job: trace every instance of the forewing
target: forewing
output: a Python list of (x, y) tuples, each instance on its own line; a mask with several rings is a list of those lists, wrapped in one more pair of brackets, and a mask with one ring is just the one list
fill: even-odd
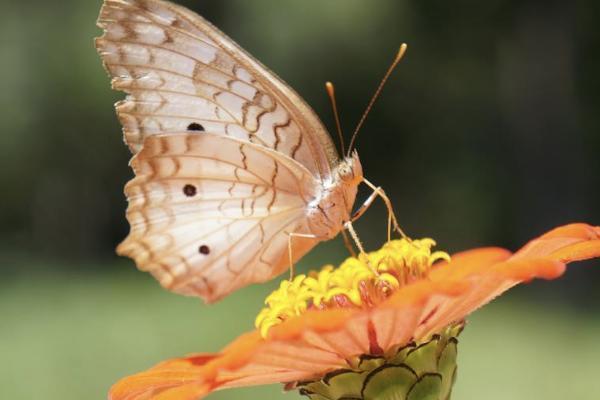
[[(274, 151), (247, 142), (210, 133), (191, 135), (185, 134), (153, 135), (146, 140), (143, 150), (131, 162), (137, 176), (127, 184), (125, 189), (129, 202), (127, 217), (131, 227), (131, 233), (118, 248), (118, 253), (133, 258), (140, 269), (151, 272), (164, 287), (177, 293), (199, 296), (208, 302), (215, 301), (238, 288), (254, 282), (264, 282), (288, 267), (288, 232), (306, 232), (306, 206), (314, 197), (314, 191), (318, 184), (309, 171), (296, 162)], [(294, 258), (298, 259), (317, 243), (313, 240), (295, 241)]]
[(97, 48), (112, 79), (113, 88), (127, 92), (127, 98), (115, 106), (124, 130), (125, 140), (133, 152), (138, 152), (147, 136), (171, 132), (204, 130), (241, 139), (268, 147), (284, 154), (301, 163), (315, 176), (322, 179), (329, 177), (332, 165), (338, 158), (331, 139), (312, 109), (289, 87), (203, 18), (182, 7), (161, 0), (105, 0), (97, 23), (106, 33), (96, 41)]

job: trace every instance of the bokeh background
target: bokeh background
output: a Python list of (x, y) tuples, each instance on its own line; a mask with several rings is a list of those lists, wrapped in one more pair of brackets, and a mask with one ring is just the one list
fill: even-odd
[[(293, 0), (277, 1), (256, 0), (186, 1), (180, 2), (203, 14), (293, 86), (333, 129), (333, 122), (323, 84), (328, 79), (336, 84), (342, 124), (349, 135), (400, 43), (409, 42), (409, 52), (388, 84), (359, 137), (358, 146), (367, 177), (385, 188), (397, 207), (402, 226), (411, 236), (434, 236), (442, 248), (452, 251), (493, 244), (515, 249), (526, 240), (557, 225), (573, 221), (600, 222), (600, 1), (523, 1)], [(123, 185), (132, 175), (112, 104), (123, 96), (112, 91), (92, 43), (100, 0), (3, 0), (0, 5), (0, 146), (2, 150), (0, 228), (0, 397), (8, 399), (103, 399), (113, 381), (170, 357), (198, 351), (216, 351), (241, 332), (249, 329), (265, 295), (275, 284), (246, 288), (213, 307), (163, 291), (148, 275), (136, 271), (132, 262), (114, 255), (114, 246), (127, 234)], [(600, 260), (572, 266), (565, 277), (555, 282), (536, 282), (516, 289), (475, 314), (462, 337), (456, 400), (599, 398), (600, 316)], [(385, 238), (385, 211), (377, 204), (358, 224), (359, 233), (371, 249)], [(342, 260), (346, 255), (339, 239), (320, 246), (301, 262), (300, 269)], [(218, 393), (212, 399), (299, 398), (277, 386)]]

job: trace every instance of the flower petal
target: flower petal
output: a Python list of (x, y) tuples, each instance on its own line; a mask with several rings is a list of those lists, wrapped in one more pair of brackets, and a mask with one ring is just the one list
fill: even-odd
[(595, 227), (582, 223), (575, 223), (559, 227), (531, 241), (516, 253), (512, 258), (539, 257), (548, 257), (565, 263), (587, 259), (600, 256), (600, 227)]
[(204, 383), (201, 366), (218, 355), (195, 355), (189, 357), (170, 360), (161, 363), (148, 370), (122, 379), (111, 388), (109, 395), (109, 400), (140, 400), (144, 399), (165, 400), (193, 400), (201, 397), (210, 391), (208, 385)]
[(428, 276), (430, 280), (437, 281), (459, 280), (471, 275), (479, 273), (486, 270), (489, 266), (508, 259), (513, 254), (505, 249), (493, 247), (487, 248), (479, 248), (465, 251), (454, 254), (451, 258), (451, 263), (444, 261), (435, 264)]
[(111, 392), (111, 400), (172, 399), (190, 399), (199, 398), (214, 390), (230, 387), (308, 380), (347, 366), (348, 360), (357, 355), (385, 351), (413, 340), (423, 339), (455, 322), (461, 321), (469, 314), (516, 284), (536, 278), (554, 279), (563, 273), (568, 262), (600, 256), (600, 228), (582, 224), (573, 224), (558, 228), (530, 242), (515, 254), (499, 248), (486, 248), (467, 251), (453, 255), (451, 263), (441, 262), (435, 265), (427, 278), (399, 288), (391, 298), (373, 308), (362, 308), (311, 310), (271, 328), (265, 340), (255, 331), (242, 335), (218, 355), (201, 355), (165, 362), (147, 371), (124, 379), (115, 385)]
[(600, 228), (580, 223), (559, 227), (531, 241), (514, 255), (508, 257), (509, 253), (498, 249), (477, 249), (458, 254), (452, 257), (452, 264), (444, 264), (430, 273), (429, 278), (433, 280), (449, 280), (457, 279), (474, 282), (470, 290), (461, 295), (443, 302), (431, 300), (426, 306), (430, 313), (435, 315), (429, 317), (427, 323), (416, 331), (417, 336), (427, 335), (437, 331), (452, 322), (462, 319), (475, 310), (517, 284), (529, 281), (535, 278), (554, 279), (562, 275), (568, 262), (582, 260), (600, 256)]

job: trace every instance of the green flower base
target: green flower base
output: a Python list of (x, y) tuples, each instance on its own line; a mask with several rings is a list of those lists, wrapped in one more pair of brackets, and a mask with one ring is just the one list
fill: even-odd
[(420, 343), (411, 343), (392, 351), (386, 356), (362, 355), (356, 359), (352, 368), (333, 371), (317, 381), (299, 383), (295, 385), (301, 394), (315, 400), (449, 400), (456, 377), (457, 338), (463, 327), (463, 323), (448, 328), (445, 332), (435, 335), (428, 340)]

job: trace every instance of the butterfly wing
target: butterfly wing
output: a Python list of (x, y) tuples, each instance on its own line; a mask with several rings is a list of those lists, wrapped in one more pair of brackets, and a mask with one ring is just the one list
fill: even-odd
[(314, 112), (295, 92), (225, 35), (200, 16), (182, 7), (160, 0), (105, 0), (97, 23), (104, 31), (104, 35), (96, 40), (96, 46), (112, 79), (113, 88), (127, 92), (127, 98), (115, 106), (124, 130), (125, 140), (134, 153), (140, 150), (147, 136), (164, 133), (203, 130), (238, 138), (270, 148), (286, 155), (304, 165), (313, 175), (322, 180), (330, 178), (332, 166), (339, 160), (332, 140)]
[[(306, 205), (316, 196), (313, 192), (318, 185), (311, 173), (295, 161), (272, 150), (237, 139), (210, 133), (198, 135), (176, 134), (150, 136), (131, 163), (137, 176), (126, 185), (126, 192), (129, 202), (127, 217), (131, 225), (131, 233), (118, 248), (119, 253), (133, 258), (140, 269), (151, 272), (166, 289), (183, 294), (200, 296), (207, 302), (215, 301), (238, 288), (254, 282), (262, 282), (283, 271), (288, 265), (288, 232), (306, 232)], [(294, 257), (298, 259), (316, 244), (317, 240), (299, 239), (294, 245)]]
[[(306, 205), (316, 188), (329, 179), (338, 157), (330, 137), (313, 111), (294, 91), (211, 24), (185, 8), (160, 0), (105, 0), (97, 23), (105, 32), (95, 43), (112, 80), (113, 87), (129, 95), (115, 106), (123, 126), (125, 141), (136, 156), (133, 163), (137, 176), (126, 188), (130, 203), (128, 211), (131, 233), (117, 251), (133, 258), (141, 269), (151, 271), (163, 285), (176, 292), (198, 295), (211, 302), (248, 283), (264, 281), (282, 271), (288, 265), (287, 232), (308, 233)], [(188, 135), (189, 144), (202, 143), (206, 148), (193, 148), (192, 154), (170, 151), (169, 156), (159, 155), (161, 145), (187, 152), (189, 148), (173, 145)], [(317, 242), (299, 239), (294, 241), (294, 258), (298, 259)], [(275, 182), (268, 181), (280, 170), (295, 176), (293, 187), (284, 189), (282, 177)], [(245, 149), (251, 149), (261, 161), (257, 166), (244, 157)], [(187, 196), (181, 184), (182, 179), (188, 181), (188, 193), (197, 192), (192, 196)], [(228, 157), (236, 157), (236, 164), (227, 163)], [(265, 181), (261, 183), (250, 176), (261, 176)], [(204, 151), (216, 152), (208, 158)], [(177, 138), (169, 139), (169, 134), (176, 134)]]

